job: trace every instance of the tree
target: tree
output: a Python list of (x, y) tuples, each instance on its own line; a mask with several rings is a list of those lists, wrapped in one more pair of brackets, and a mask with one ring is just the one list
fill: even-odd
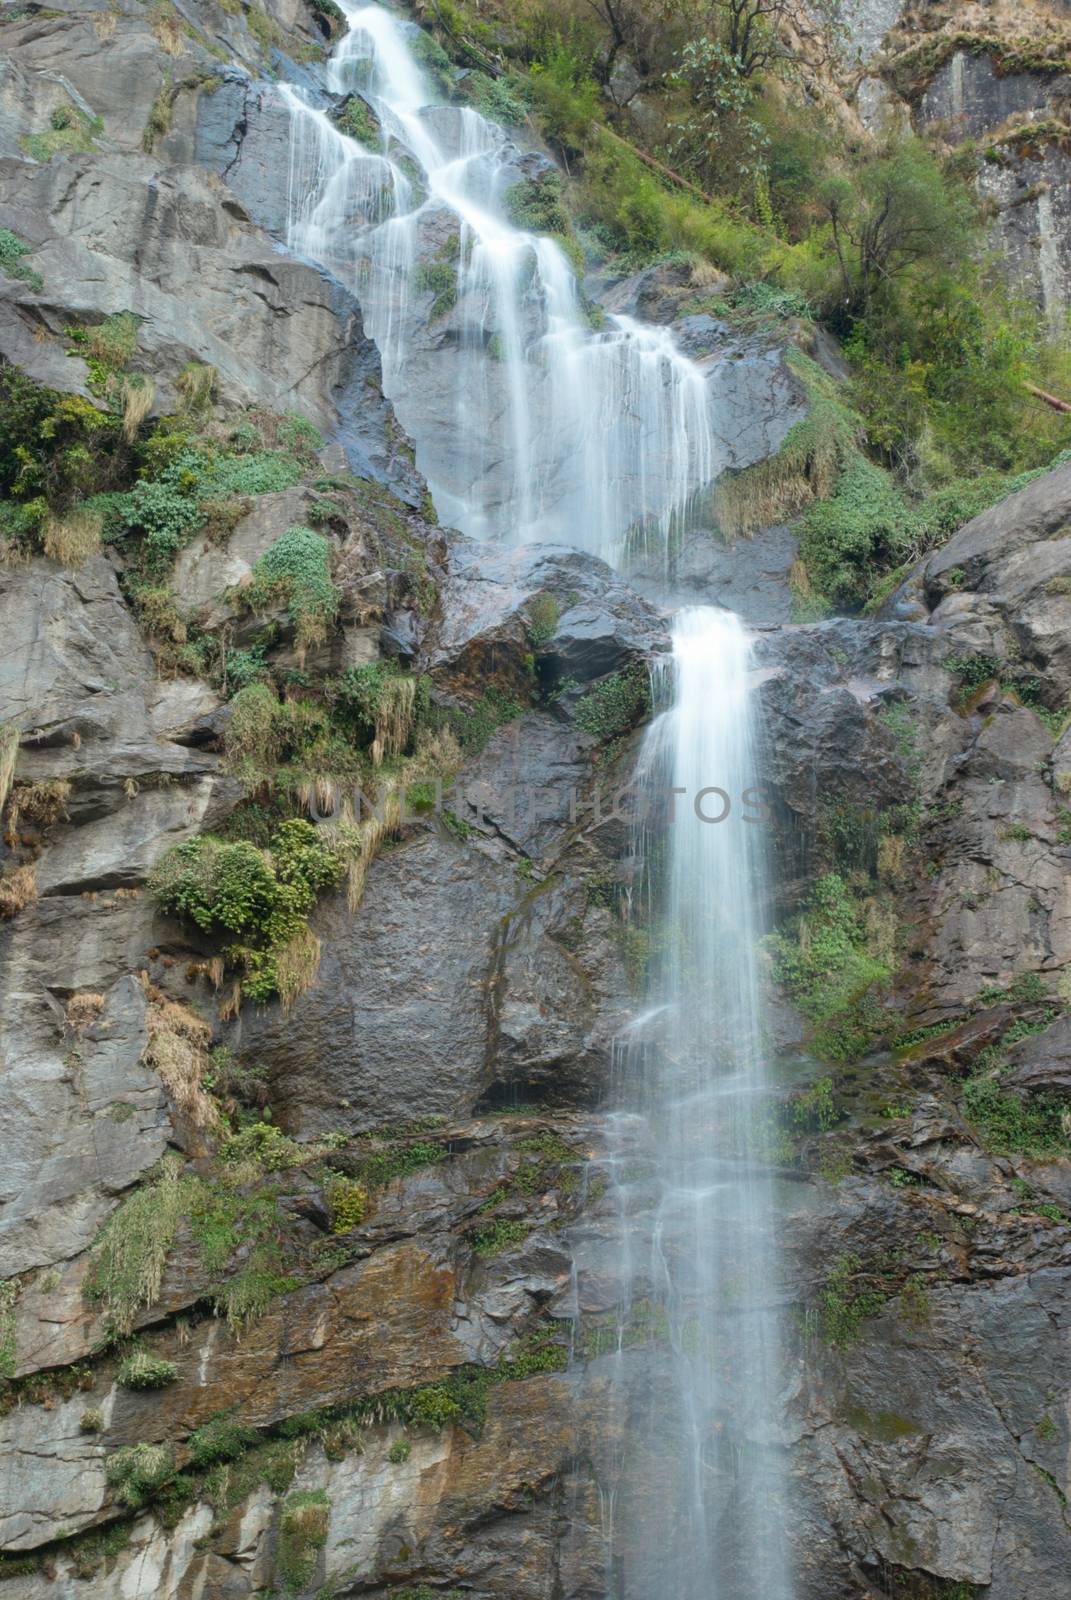
[(948, 179), (921, 141), (910, 139), (892, 147), (865, 166), (854, 182), (844, 175), (831, 178), (822, 188), (821, 197), (831, 223), (833, 244), (843, 284), (845, 305), (850, 312), (866, 314), (879, 296), (912, 268), (927, 262), (935, 266), (954, 266), (968, 255), (976, 213), (966, 190)]

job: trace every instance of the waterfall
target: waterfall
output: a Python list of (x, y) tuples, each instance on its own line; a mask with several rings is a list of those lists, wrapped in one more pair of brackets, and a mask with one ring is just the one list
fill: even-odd
[[(776, 1408), (779, 1362), (773, 1198), (766, 1146), (770, 1127), (756, 961), (763, 864), (762, 830), (746, 800), (758, 781), (748, 635), (732, 615), (698, 608), (677, 617), (672, 662), (655, 677), (656, 716), (643, 747), (637, 788), (675, 796), (676, 816), (643, 838), (659, 933), (646, 1008), (621, 1043), (612, 1192), (618, 1208), (620, 1310), (610, 1342), (609, 1468), (597, 1475), (606, 1523), (610, 1600), (789, 1600)], [(280, 86), (291, 121), (287, 243), (353, 287), (382, 358), (385, 390), (408, 432), (443, 520), (474, 536), (507, 542), (560, 541), (624, 566), (633, 554), (668, 556), (672, 541), (719, 469), (704, 370), (678, 350), (671, 330), (593, 313), (562, 244), (512, 221), (509, 191), (547, 168), (488, 119), (437, 94), (412, 53), (417, 30), (379, 6), (342, 3), (348, 26), (328, 65), (329, 94), (358, 95), (370, 114), (363, 142), (341, 132), (311, 90)], [(589, 1263), (578, 1262), (577, 1297)]]
[(599, 313), (587, 303), (567, 254), (555, 239), (528, 231), (510, 221), (510, 190), (529, 181), (530, 161), (502, 129), (472, 109), (444, 103), (412, 54), (419, 31), (377, 5), (342, 5), (349, 28), (327, 65), (330, 95), (359, 94), (373, 116), (365, 144), (339, 131), (308, 89), (279, 86), (291, 119), (287, 240), (292, 250), (325, 266), (355, 290), (383, 360), (384, 388), (412, 439), (442, 520), (476, 537), (515, 543), (556, 540), (591, 552), (614, 564), (666, 552), (697, 496), (711, 485), (719, 468), (703, 369), (680, 353), (669, 330)]
[[(759, 753), (750, 679), (750, 640), (738, 619), (729, 613), (695, 607), (677, 615), (671, 661), (655, 678), (657, 714), (641, 752), (638, 787), (670, 800), (645, 846), (662, 857), (651, 912), (652, 947), (647, 1008), (622, 1043), (615, 1178), (622, 1256), (618, 1271), (624, 1291), (612, 1363), (620, 1439), (615, 1509), (609, 1536), (613, 1600), (786, 1600), (791, 1591), (784, 1542), (783, 1468), (778, 1439), (778, 1347), (776, 1213), (770, 1163), (777, 1122), (766, 1071), (757, 961), (764, 847), (757, 783)], [(635, 1161), (638, 1139), (647, 1159)]]

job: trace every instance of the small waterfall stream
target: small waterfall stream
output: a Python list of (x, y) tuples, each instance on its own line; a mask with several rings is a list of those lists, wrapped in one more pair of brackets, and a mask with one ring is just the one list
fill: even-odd
[[(736, 616), (709, 608), (690, 608), (675, 619), (672, 658), (656, 676), (656, 710), (641, 753), (637, 786), (669, 802), (645, 853), (661, 857), (651, 899), (655, 943), (646, 1008), (622, 1043), (618, 1158), (612, 1161), (621, 1231), (621, 1279), (629, 1292), (618, 1322), (614, 1383), (623, 1448), (618, 1466), (623, 1489), (615, 1515), (613, 1600), (744, 1600), (788, 1600), (782, 1457), (777, 1432), (779, 1360), (775, 1194), (769, 1168), (774, 1109), (767, 1073), (757, 956), (765, 845), (757, 781), (760, 753), (750, 672), (751, 641)], [(646, 1158), (634, 1161), (638, 1133)]]
[(509, 191), (528, 182), (526, 159), (508, 134), (474, 110), (443, 103), (413, 57), (409, 42), (415, 30), (380, 7), (344, 4), (349, 29), (328, 63), (328, 87), (333, 95), (360, 93), (382, 130), (375, 149), (341, 133), (304, 89), (280, 86), (291, 115), (288, 243), (356, 288), (383, 361), (385, 389), (416, 446), (442, 520), (476, 537), (512, 542), (561, 541), (619, 564), (627, 550), (648, 555), (665, 549), (694, 497), (711, 484), (719, 468), (703, 370), (679, 352), (668, 329), (592, 314), (566, 253), (556, 241), (516, 226), (509, 220)]
[[(774, 1198), (762, 1147), (769, 1114), (756, 961), (764, 831), (744, 818), (745, 792), (759, 783), (747, 632), (730, 613), (694, 608), (676, 618), (673, 655), (655, 681), (657, 715), (644, 742), (637, 783), (651, 795), (676, 793), (676, 816), (643, 842), (661, 939), (645, 1008), (621, 1043), (618, 1103), (609, 1118), (621, 1305), (609, 1354), (611, 1468), (597, 1483), (607, 1531), (607, 1600), (789, 1600), (776, 1415), (778, 1348)], [(688, 510), (719, 473), (704, 370), (678, 351), (670, 330), (593, 315), (562, 246), (510, 221), (509, 190), (547, 168), (476, 111), (444, 103), (413, 57), (414, 30), (380, 6), (342, 3), (349, 28), (328, 64), (330, 95), (360, 94), (379, 131), (363, 143), (340, 132), (311, 90), (279, 86), (291, 118), (288, 244), (354, 287), (383, 360), (384, 387), (411, 437), (443, 520), (474, 536), (507, 542), (560, 541), (624, 566), (633, 553), (665, 555)], [(693, 804), (703, 789), (711, 812), (701, 821)], [(714, 823), (722, 798), (729, 796), (731, 815)]]

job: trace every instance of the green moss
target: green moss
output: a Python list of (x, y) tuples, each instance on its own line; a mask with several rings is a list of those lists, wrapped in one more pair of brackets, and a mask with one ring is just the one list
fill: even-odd
[(325, 1490), (298, 1491), (290, 1496), (285, 1503), (280, 1517), (277, 1562), (279, 1575), (286, 1593), (295, 1594), (308, 1586), (315, 1574), (320, 1552), (326, 1544), (330, 1525), (331, 1501)]
[(454, 306), (457, 299), (460, 250), (460, 234), (454, 234), (449, 237), (433, 259), (415, 266), (411, 275), (411, 286), (414, 292), (421, 294), (430, 293), (434, 296), (429, 312), (429, 319), (433, 321), (447, 314)]
[(96, 141), (103, 135), (104, 127), (101, 117), (88, 116), (75, 107), (69, 121), (61, 127), (52, 126), (48, 130), (20, 136), (18, 141), (20, 149), (33, 160), (46, 163), (59, 154), (96, 150)]
[(358, 95), (350, 95), (341, 108), (333, 114), (333, 120), (340, 131), (372, 150), (380, 150), (383, 142), (383, 130), (378, 118), (368, 102)]

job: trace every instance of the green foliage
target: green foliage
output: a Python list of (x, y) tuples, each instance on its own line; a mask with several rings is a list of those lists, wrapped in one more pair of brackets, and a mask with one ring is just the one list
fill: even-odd
[(410, 1143), (388, 1142), (366, 1154), (357, 1155), (354, 1168), (355, 1176), (366, 1191), (374, 1191), (385, 1187), (388, 1183), (443, 1160), (447, 1153), (442, 1145), (428, 1140), (418, 1140)]
[(522, 1242), (531, 1231), (531, 1224), (522, 1220), (509, 1219), (499, 1217), (471, 1230), (468, 1235), (470, 1245), (476, 1255), (486, 1258), (492, 1257)]
[(583, 696), (576, 706), (574, 716), (578, 726), (602, 744), (622, 735), (648, 714), (651, 705), (649, 677), (645, 669), (636, 664), (602, 680)]
[(378, 150), (382, 147), (383, 131), (377, 115), (368, 103), (360, 95), (354, 94), (348, 97), (340, 110), (334, 113), (333, 120), (341, 132), (354, 139), (367, 149)]
[(811, 1025), (813, 1046), (820, 1055), (833, 1060), (853, 1059), (863, 1053), (882, 1032), (883, 1022), (872, 990), (887, 981), (892, 971), (889, 930), (881, 921), (870, 920), (845, 881), (835, 873), (828, 873), (815, 885), (804, 911), (790, 932), (780, 931), (769, 936), (766, 943), (773, 957), (775, 976)]
[(888, 472), (857, 454), (839, 476), (832, 497), (809, 506), (803, 516), (800, 535), (800, 556), (816, 589), (835, 606), (858, 607), (867, 600), (875, 573), (882, 573), (901, 564), (914, 548), (915, 525), (912, 513)]
[(149, 889), (162, 910), (190, 919), (204, 932), (221, 938), (227, 961), (243, 969), (242, 990), (253, 1000), (265, 1002), (277, 991), (276, 956), (307, 929), (307, 917), (321, 891), (338, 885), (347, 867), (342, 851), (321, 837), (313, 825), (299, 818), (283, 823), (272, 836), (270, 850), (262, 850), (244, 840), (227, 841), (207, 834), (186, 841), (166, 854), (150, 877)]
[(107, 1479), (124, 1505), (135, 1510), (140, 1509), (172, 1473), (173, 1459), (168, 1445), (143, 1442), (121, 1448), (108, 1457), (105, 1468)]
[(294, 1594), (307, 1587), (315, 1574), (319, 1553), (326, 1544), (330, 1525), (331, 1501), (325, 1490), (295, 1492), (286, 1499), (280, 1518), (277, 1561), (284, 1592)]
[(226, 1412), (220, 1412), (211, 1417), (191, 1434), (188, 1442), (191, 1468), (200, 1470), (237, 1459), (258, 1443), (258, 1436), (255, 1431), (240, 1425)]
[(428, 315), (432, 322), (452, 309), (457, 300), (460, 250), (460, 234), (454, 234), (449, 237), (434, 258), (429, 261), (418, 263), (411, 274), (411, 287), (415, 293), (431, 293), (434, 297)]
[(536, 596), (529, 602), (526, 613), (527, 617), (526, 629), (529, 641), (535, 649), (547, 643), (553, 638), (560, 616), (560, 610), (557, 602), (552, 595), (544, 593)]
[(996, 1078), (989, 1074), (978, 1074), (965, 1082), (963, 1094), (963, 1112), (986, 1148), (998, 1155), (1021, 1154), (1040, 1161), (1061, 1159), (1071, 1153), (1071, 1138), (1068, 1133), (1068, 1106), (1052, 1095), (1039, 1095), (1023, 1100), (1001, 1088)]
[(22, 257), (32, 252), (33, 247), (10, 230), (5, 228), (0, 228), (0, 272), (9, 277), (26, 281), (36, 293), (42, 293), (44, 286), (44, 281), (40, 274), (22, 262)]
[(290, 617), (295, 625), (299, 643), (310, 644), (323, 639), (338, 610), (340, 595), (330, 576), (331, 544), (326, 537), (308, 528), (297, 526), (287, 530), (254, 565), (251, 584), (243, 592), (243, 597), (253, 609), (264, 609), (281, 600), (287, 603)]
[(492, 685), (488, 687), (477, 701), (467, 708), (428, 708), (427, 719), (431, 727), (445, 727), (454, 735), (464, 752), (474, 754), (482, 750), (498, 728), (522, 715), (523, 708), (513, 695)]
[(170, 1360), (153, 1357), (144, 1349), (135, 1349), (122, 1360), (116, 1374), (116, 1380), (121, 1386), (136, 1390), (150, 1390), (164, 1387), (173, 1382), (177, 1374), (176, 1364)]
[(856, 1255), (844, 1254), (833, 1263), (819, 1298), (818, 1306), (820, 1331), (826, 1342), (838, 1348), (847, 1348), (859, 1338), (864, 1321), (880, 1312), (888, 1296), (878, 1287), (864, 1287), (860, 1281), (862, 1263)]
[(792, 1102), (791, 1111), (793, 1123), (803, 1131), (827, 1132), (836, 1125), (841, 1115), (834, 1098), (832, 1078), (827, 1076), (818, 1079), (805, 1091), (795, 1097)]
[(485, 117), (506, 127), (517, 127), (526, 120), (528, 90), (524, 80), (514, 77), (494, 78), (479, 69), (469, 72), (462, 89), (471, 104)]
[(326, 1194), (331, 1220), (331, 1226), (334, 1233), (345, 1233), (358, 1226), (365, 1217), (369, 1195), (364, 1185), (342, 1175), (335, 1175), (329, 1183)]
[(561, 246), (577, 272), (583, 271), (583, 254), (574, 233), (572, 220), (566, 208), (562, 178), (558, 172), (549, 170), (536, 178), (523, 181), (510, 188), (504, 198), (506, 212), (515, 225), (529, 232), (554, 238)]
[(58, 154), (92, 150), (96, 148), (96, 139), (103, 135), (104, 128), (102, 118), (89, 116), (76, 107), (65, 123), (57, 127), (54, 122), (48, 130), (21, 135), (18, 142), (23, 152), (33, 160), (45, 163)]
[(96, 1243), (93, 1261), (86, 1279), (85, 1294), (102, 1305), (109, 1331), (114, 1337), (130, 1332), (138, 1309), (152, 1304), (158, 1296), (165, 1263), (188, 1199), (188, 1188), (182, 1177), (181, 1161), (173, 1155), (163, 1159), (153, 1180), (138, 1187), (109, 1218)]
[(387, 1460), (393, 1464), (402, 1464), (410, 1458), (412, 1446), (410, 1442), (404, 1439), (400, 1439), (393, 1442), (388, 1451)]

